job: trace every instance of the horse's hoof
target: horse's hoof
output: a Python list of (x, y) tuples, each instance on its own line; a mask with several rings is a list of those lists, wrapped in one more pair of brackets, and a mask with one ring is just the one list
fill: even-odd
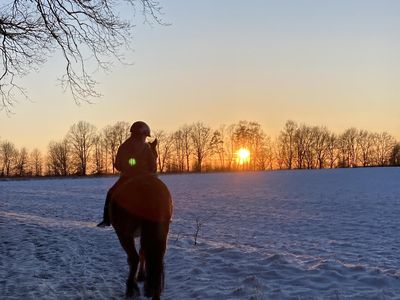
[(145, 286), (144, 289), (144, 295), (145, 297), (150, 298), (154, 297), (154, 291), (150, 289)]
[(136, 285), (138, 284), (135, 284), (131, 285), (127, 285), (126, 292), (125, 294), (126, 298), (130, 298), (134, 299), (140, 296), (140, 291), (138, 286)]

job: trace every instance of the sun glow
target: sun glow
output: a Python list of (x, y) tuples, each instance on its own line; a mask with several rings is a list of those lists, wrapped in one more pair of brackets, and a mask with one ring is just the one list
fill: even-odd
[(240, 165), (242, 165), (249, 162), (250, 160), (250, 151), (248, 149), (244, 148), (240, 148), (237, 152), (237, 163)]

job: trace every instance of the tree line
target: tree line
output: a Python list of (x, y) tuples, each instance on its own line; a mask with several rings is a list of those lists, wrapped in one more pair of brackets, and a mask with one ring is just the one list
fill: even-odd
[[(350, 128), (341, 133), (335, 133), (323, 126), (312, 126), (288, 120), (275, 139), (268, 136), (257, 122), (241, 121), (228, 126), (222, 125), (216, 130), (201, 122), (185, 125), (172, 132), (161, 130), (153, 130), (153, 138), (157, 138), (158, 142), (157, 146), (158, 156), (157, 160), (158, 172), (165, 173), (260, 170), (291, 169), (341, 168), (383, 166), (400, 166), (400, 143), (392, 136), (386, 132), (377, 133), (355, 128)], [(12, 142), (0, 140), (0, 177), (92, 175), (116, 174), (115, 159), (118, 148), (130, 135), (130, 122), (118, 122), (99, 130), (93, 125), (82, 120), (70, 127), (64, 138), (49, 143), (45, 154), (35, 148), (31, 151), (24, 147), (18, 150)], [(238, 151), (242, 147), (250, 152), (250, 158), (245, 161), (238, 159)]]

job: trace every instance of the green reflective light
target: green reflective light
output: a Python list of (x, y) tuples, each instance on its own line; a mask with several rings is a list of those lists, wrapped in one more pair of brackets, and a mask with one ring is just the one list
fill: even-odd
[(135, 158), (130, 158), (128, 161), (129, 165), (132, 167), (136, 165), (136, 161)]

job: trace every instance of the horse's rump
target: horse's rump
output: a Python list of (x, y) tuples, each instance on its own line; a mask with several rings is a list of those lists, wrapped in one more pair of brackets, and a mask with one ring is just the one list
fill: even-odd
[(115, 192), (112, 197), (112, 201), (119, 206), (124, 209), (129, 213), (142, 219), (157, 222), (167, 222), (171, 220), (172, 214), (172, 201), (169, 191), (163, 182), (156, 175), (147, 175), (139, 177), (127, 181), (120, 187)]

